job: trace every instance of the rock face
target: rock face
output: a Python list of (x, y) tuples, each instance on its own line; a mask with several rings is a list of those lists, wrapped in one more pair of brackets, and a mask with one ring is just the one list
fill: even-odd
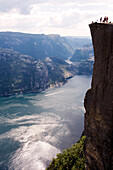
[(86, 93), (86, 95), (84, 103), (86, 111), (85, 116), (85, 126), (86, 142), (85, 146), (86, 164), (86, 169), (89, 170), (112, 170), (113, 168), (113, 24), (97, 23), (96, 23), (88, 25), (90, 26), (93, 43), (94, 49), (95, 60), (93, 74), (91, 89)]

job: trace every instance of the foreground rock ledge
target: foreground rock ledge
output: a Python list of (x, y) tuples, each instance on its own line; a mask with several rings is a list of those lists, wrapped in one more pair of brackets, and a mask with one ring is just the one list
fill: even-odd
[(86, 111), (85, 116), (85, 128), (86, 142), (85, 146), (86, 164), (86, 169), (89, 170), (113, 170), (113, 24), (98, 23), (94, 23), (89, 25), (91, 32), (92, 39), (93, 43), (95, 59), (91, 89), (87, 91), (84, 103)]

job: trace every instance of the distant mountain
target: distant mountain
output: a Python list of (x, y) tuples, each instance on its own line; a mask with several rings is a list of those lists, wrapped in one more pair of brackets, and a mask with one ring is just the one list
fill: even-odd
[(90, 40), (89, 38), (69, 37), (61, 37), (60, 35), (52, 34), (48, 35), (40, 34), (30, 34), (14, 32), (0, 32), (0, 47), (2, 48), (6, 48), (11, 49), (15, 51), (17, 51), (23, 54), (31, 56), (35, 59), (42, 59), (48, 57), (55, 57), (66, 60), (67, 59), (72, 56), (75, 50), (76, 49), (81, 47), (85, 44), (90, 42)]
[(92, 44), (85, 44), (82, 48), (76, 49), (71, 59), (70, 60), (72, 63), (73, 61), (73, 64), (77, 66), (77, 72), (78, 70), (77, 74), (80, 75), (92, 75), (93, 70), (94, 56), (93, 48)]
[[(77, 74), (91, 74), (91, 69), (92, 67), (90, 62), (85, 62), (85, 60), (93, 55), (89, 55), (92, 49), (88, 46), (84, 46), (80, 51), (82, 57), (74, 61), (83, 61), (86, 63), (74, 64), (68, 64), (63, 60), (71, 57), (74, 51), (71, 44), (68, 39), (64, 37), (60, 37), (59, 35), (47, 35), (29, 34), (9, 32), (0, 32), (0, 96), (5, 96), (20, 93), (39, 92), (47, 88), (52, 87), (59, 86), (65, 83), (70, 78)], [(83, 59), (84, 53), (89, 54)], [(73, 54), (72, 61), (74, 57)]]
[(42, 59), (48, 57), (55, 57), (63, 59), (67, 59), (67, 58), (71, 57), (74, 51), (70, 44), (67, 40), (67, 39), (58, 35), (52, 35), (54, 34), (49, 35), (39, 34), (30, 34), (11, 32), (0, 32), (0, 47), (3, 48), (7, 48), (11, 49), (15, 51), (17, 51), (23, 54), (32, 56), (35, 59)]
[(91, 39), (88, 37), (79, 37), (69, 36), (64, 37), (66, 38), (74, 50), (75, 51), (77, 49), (82, 47), (86, 44), (90, 44), (91, 43)]
[(81, 48), (80, 49), (76, 49), (71, 59), (70, 60), (70, 61), (75, 62), (83, 62), (87, 60), (94, 60), (93, 56), (94, 57), (93, 47), (92, 44), (87, 44), (85, 45)]
[(6, 96), (19, 93), (39, 92), (47, 88), (64, 84), (67, 80), (68, 78), (72, 77), (76, 74), (77, 70), (77, 68), (72, 66), (68, 64), (64, 61), (60, 59), (46, 57), (45, 59), (41, 60), (36, 60), (31, 57), (27, 55), (23, 55), (18, 52), (14, 51), (10, 49), (6, 49), (0, 48), (0, 96)]
[(81, 62), (78, 66), (78, 75), (92, 75), (93, 71), (93, 67), (94, 61), (83, 61), (85, 62)]

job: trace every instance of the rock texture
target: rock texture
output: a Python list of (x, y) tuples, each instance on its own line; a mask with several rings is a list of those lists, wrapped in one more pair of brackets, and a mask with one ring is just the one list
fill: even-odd
[(85, 146), (86, 164), (86, 169), (89, 170), (112, 170), (113, 168), (113, 24), (101, 23), (95, 23), (88, 25), (90, 26), (92, 38), (94, 49), (95, 60), (93, 74), (91, 89), (86, 93), (85, 101), (84, 103), (86, 111), (85, 116), (85, 126), (86, 142)]

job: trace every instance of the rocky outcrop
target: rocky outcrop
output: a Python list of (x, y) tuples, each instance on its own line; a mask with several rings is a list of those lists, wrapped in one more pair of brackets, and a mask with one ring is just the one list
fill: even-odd
[(85, 101), (84, 103), (86, 111), (85, 116), (85, 126), (86, 142), (85, 146), (86, 164), (86, 169), (91, 170), (112, 170), (113, 168), (113, 24), (101, 23), (94, 23), (89, 25), (91, 30), (92, 39), (94, 48), (95, 61), (94, 66), (91, 88), (86, 94)]

